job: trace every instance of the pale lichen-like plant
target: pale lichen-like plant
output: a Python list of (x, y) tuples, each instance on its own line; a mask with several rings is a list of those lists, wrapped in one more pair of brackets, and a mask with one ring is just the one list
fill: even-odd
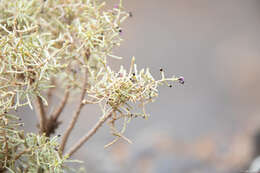
[[(128, 138), (123, 135), (127, 125), (133, 118), (140, 117), (147, 119), (148, 115), (145, 110), (145, 104), (153, 101), (158, 95), (158, 86), (164, 84), (170, 87), (173, 86), (167, 83), (176, 81), (183, 84), (185, 80), (181, 77), (166, 77), (161, 69), (161, 79), (155, 80), (148, 69), (138, 70), (133, 57), (129, 71), (122, 66), (118, 72), (113, 71), (108, 65), (109, 58), (122, 59), (113, 54), (113, 49), (121, 44), (122, 22), (133, 14), (123, 8), (121, 0), (113, 9), (107, 9), (105, 1), (92, 0), (1, 0), (0, 7), (0, 172), (64, 172), (65, 164), (72, 155), (106, 122), (110, 123), (111, 133), (116, 138), (106, 146), (106, 148), (121, 138), (131, 142)], [(89, 104), (98, 104), (103, 113), (99, 120), (89, 132), (65, 152), (65, 146), (83, 107)], [(21, 106), (28, 106), (32, 109), (36, 109), (36, 113), (39, 121), (39, 134), (25, 134), (22, 129), (23, 124), (15, 111)], [(62, 135), (59, 143), (56, 137), (49, 137), (54, 134), (60, 123), (59, 118), (71, 95), (79, 95), (79, 100), (68, 126)], [(65, 93), (61, 101), (51, 113), (49, 106), (54, 90)], [(117, 129), (115, 122), (123, 122), (122, 129)], [(136, 112), (140, 106), (140, 112)]]

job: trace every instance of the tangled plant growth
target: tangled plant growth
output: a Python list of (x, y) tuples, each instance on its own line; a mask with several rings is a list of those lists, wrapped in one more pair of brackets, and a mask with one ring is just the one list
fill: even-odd
[[(184, 83), (184, 79), (180, 77), (166, 78), (162, 69), (161, 71), (162, 79), (155, 80), (147, 68), (138, 71), (133, 57), (129, 71), (121, 67), (118, 72), (112, 71), (106, 62), (111, 58), (121, 59), (113, 53), (113, 48), (120, 46), (122, 40), (120, 34), (122, 30), (121, 25), (123, 21), (133, 15), (123, 9), (121, 0), (113, 9), (107, 9), (104, 2), (93, 0), (19, 0), (14, 1), (2, 0), (0, 4), (0, 124), (0, 171), (19, 172), (63, 172), (65, 163), (71, 155), (77, 151), (106, 121), (110, 124), (112, 134), (116, 138), (107, 147), (121, 138), (132, 142), (123, 135), (127, 124), (132, 118), (139, 117), (148, 118), (144, 105), (153, 101), (158, 95), (158, 86), (165, 84), (172, 87), (168, 82), (176, 82)], [(64, 150), (68, 139), (75, 125), (83, 107), (89, 104), (99, 104), (103, 114), (94, 127), (64, 154)], [(20, 120), (18, 115), (14, 115), (13, 110), (23, 106), (29, 106), (37, 111), (39, 134), (24, 134)], [(50, 138), (50, 134), (54, 134), (60, 123), (59, 118), (71, 95), (79, 95), (79, 101), (74, 113), (71, 117), (71, 121), (63, 134), (59, 143), (56, 137)], [(59, 86), (64, 92), (64, 97), (55, 110), (48, 115), (48, 104), (52, 99), (54, 88)], [(122, 130), (116, 129), (115, 124), (119, 119), (124, 119)], [(133, 108), (137, 105), (141, 105), (141, 112), (135, 112)]]

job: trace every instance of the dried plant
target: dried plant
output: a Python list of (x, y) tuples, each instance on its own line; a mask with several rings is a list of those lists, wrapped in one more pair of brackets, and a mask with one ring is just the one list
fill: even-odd
[[(121, 40), (122, 24), (127, 17), (132, 17), (132, 13), (126, 12), (122, 5), (122, 0), (112, 9), (106, 9), (106, 3), (93, 0), (22, 0), (14, 1), (2, 0), (0, 4), (0, 130), (0, 171), (19, 172), (63, 172), (70, 156), (76, 152), (105, 122), (110, 123), (111, 133), (115, 138), (106, 148), (121, 138), (129, 142), (132, 142), (123, 135), (127, 124), (134, 118), (139, 117), (148, 118), (144, 105), (153, 101), (158, 95), (158, 86), (164, 84), (172, 88), (169, 82), (185, 83), (183, 77), (165, 77), (164, 71), (160, 69), (162, 78), (156, 81), (147, 69), (138, 70), (133, 57), (129, 71), (122, 66), (118, 72), (111, 70), (107, 63), (109, 58), (122, 59), (112, 53), (114, 48), (120, 46)], [(64, 150), (68, 139), (76, 124), (82, 108), (89, 104), (98, 104), (103, 113), (94, 127), (65, 153)], [(23, 125), (13, 111), (22, 106), (29, 106), (36, 109), (38, 119), (39, 134), (25, 134), (20, 126)], [(59, 118), (71, 95), (79, 95), (79, 100), (71, 121), (62, 135), (61, 143), (57, 142), (57, 137), (49, 137), (54, 134), (60, 123)], [(48, 104), (52, 101), (54, 89), (58, 87), (64, 91), (64, 97), (55, 110), (48, 115)], [(119, 119), (123, 119), (123, 129), (116, 129), (115, 124)], [(141, 107), (141, 112), (135, 112), (135, 106)]]

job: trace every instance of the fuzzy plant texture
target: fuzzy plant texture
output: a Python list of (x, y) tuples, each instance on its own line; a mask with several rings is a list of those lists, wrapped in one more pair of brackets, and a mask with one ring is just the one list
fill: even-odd
[[(123, 31), (122, 24), (127, 18), (132, 17), (132, 13), (125, 10), (120, 0), (111, 10), (106, 6), (106, 2), (94, 0), (0, 0), (0, 7), (0, 172), (13, 172), (17, 173), (24, 172), (33, 173), (38, 172), (55, 173), (64, 172), (67, 168), (66, 163), (71, 161), (70, 157), (88, 141), (106, 121), (110, 126), (110, 131), (115, 139), (104, 147), (109, 146), (121, 139), (131, 142), (124, 134), (127, 124), (134, 118), (140, 117), (146, 119), (150, 116), (145, 112), (145, 105), (153, 101), (158, 95), (158, 86), (163, 85), (172, 87), (171, 82), (185, 83), (183, 77), (166, 77), (163, 70), (160, 70), (161, 78), (156, 81), (147, 68), (138, 70), (133, 57), (130, 63), (130, 69), (126, 70), (123, 66), (118, 72), (114, 71), (107, 65), (110, 58), (120, 59), (122, 58), (113, 54), (113, 49), (120, 46), (122, 40), (121, 36)], [(83, 107), (90, 104), (98, 104), (103, 114), (97, 116), (97, 123), (70, 148), (65, 148), (68, 139), (76, 124), (78, 118)], [(19, 107), (29, 106), (35, 112), (38, 122), (39, 133), (33, 133), (25, 134), (22, 127), (24, 123), (19, 117)], [(74, 114), (71, 115), (71, 120), (63, 134), (55, 135), (56, 130), (60, 124), (60, 115), (72, 96), (79, 99)], [(52, 112), (49, 106), (55, 92), (63, 93), (60, 103), (56, 105)], [(122, 129), (117, 129), (116, 123), (122, 123)]]

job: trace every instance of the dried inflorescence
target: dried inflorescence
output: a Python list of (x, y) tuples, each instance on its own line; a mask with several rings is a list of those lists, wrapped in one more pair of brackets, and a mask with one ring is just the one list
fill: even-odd
[[(161, 74), (161, 79), (157, 80), (154, 79), (149, 70), (149, 68), (138, 71), (137, 66), (135, 63), (135, 59), (133, 56), (130, 68), (128, 72), (121, 66), (118, 72), (113, 71), (108, 67), (101, 68), (96, 74), (95, 71), (88, 70), (90, 71), (89, 81), (91, 82), (91, 86), (87, 91), (88, 95), (87, 99), (83, 100), (84, 103), (93, 104), (98, 103), (102, 110), (103, 114), (109, 110), (113, 110), (113, 115), (111, 118), (110, 122), (112, 133), (118, 140), (121, 136), (128, 141), (127, 138), (122, 135), (124, 131), (126, 126), (126, 122), (130, 122), (131, 119), (137, 117), (142, 117), (146, 119), (148, 118), (148, 114), (146, 114), (145, 107), (146, 104), (154, 101), (154, 100), (158, 95), (158, 85), (165, 85), (172, 87), (168, 82), (179, 82), (183, 85), (184, 77), (176, 77), (166, 78), (163, 70), (160, 70)], [(120, 133), (115, 127), (115, 122), (123, 117), (124, 119), (123, 128)], [(136, 105), (141, 108), (142, 112), (134, 112)]]

